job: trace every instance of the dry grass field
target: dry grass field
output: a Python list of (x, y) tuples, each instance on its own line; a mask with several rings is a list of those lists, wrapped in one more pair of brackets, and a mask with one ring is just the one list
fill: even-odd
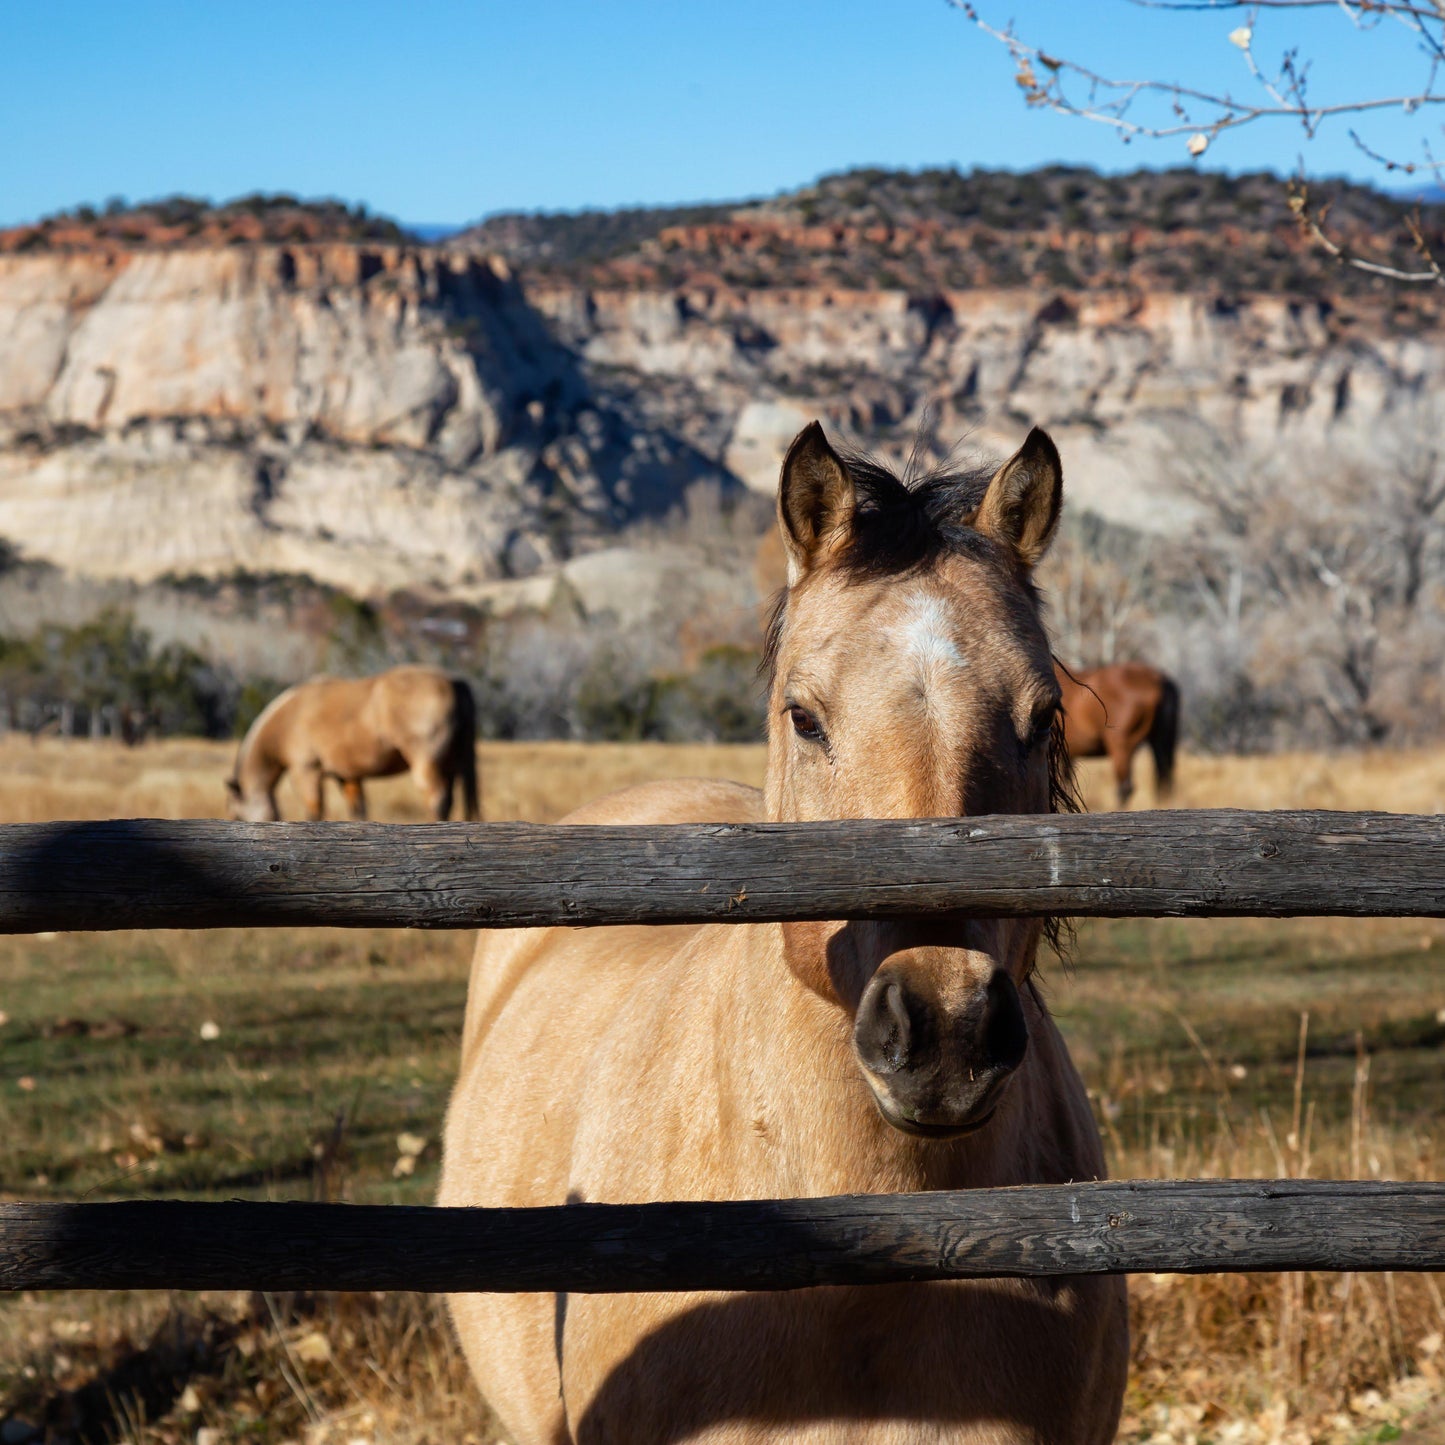
[[(471, 941), (468, 935), (309, 930), (37, 936), (0, 941), (0, 1198), (67, 1198), (147, 1195), (425, 1201), (435, 1189), (439, 1124), (450, 1087)], [(1445, 927), (1416, 921), (1099, 921), (1081, 927), (1072, 971), (1046, 965), (1047, 988), (1086, 1077), (1118, 1176), (1277, 1174), (1441, 1178)], [(5, 1445), (36, 1440), (478, 1442), (500, 1438), (468, 1384), (437, 1304), (419, 1296), (309, 1298), (52, 1294), (0, 1299), (0, 1431)], [(1133, 1281), (1134, 1363), (1122, 1440), (1184, 1442), (1424, 1440), (1445, 1399), (1445, 1294), (1430, 1277), (1240, 1277)], [(66, 817), (219, 815), (231, 749), (198, 741), (119, 746), (0, 738), (0, 823)], [(1178, 805), (1445, 810), (1445, 750), (1400, 754), (1181, 760)], [(758, 780), (761, 748), (490, 744), (481, 750), (486, 817), (552, 820), (583, 799), (647, 777), (700, 774)], [(399, 821), (422, 816), (407, 781), (372, 787), (372, 816)], [(1090, 765), (1084, 787), (1093, 806), (1108, 805), (1108, 779)]]
[[(67, 742), (0, 734), (0, 822), (42, 821), (53, 818), (224, 816), (223, 780), (232, 767), (234, 745), (189, 739), (152, 742), (131, 750), (112, 743)], [(1431, 813), (1445, 811), (1445, 748), (1335, 755), (1317, 752), (1281, 753), (1255, 759), (1182, 754), (1171, 805), (1181, 807), (1377, 809)], [(762, 745), (482, 743), (479, 753), (485, 817), (492, 821), (553, 821), (581, 802), (634, 783), (662, 777), (725, 777), (760, 786), (766, 758)], [(367, 784), (370, 815), (380, 821), (424, 821), (425, 812), (408, 779), (396, 777)], [(1084, 796), (1091, 810), (1113, 807), (1113, 783), (1103, 760), (1088, 760), (1079, 767)], [(1152, 766), (1142, 754), (1137, 763), (1135, 808), (1153, 804)], [(284, 780), (278, 794), (284, 817), (300, 816), (299, 801)], [(327, 795), (330, 813), (342, 816), (341, 799), (334, 790)]]

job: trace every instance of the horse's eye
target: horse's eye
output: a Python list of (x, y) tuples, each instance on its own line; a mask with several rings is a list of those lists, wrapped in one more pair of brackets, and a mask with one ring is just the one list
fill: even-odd
[(1060, 705), (1056, 700), (1041, 708), (1034, 714), (1028, 739), (1028, 745), (1030, 749), (1041, 747), (1047, 743), (1050, 737), (1055, 723), (1060, 713)]
[(797, 735), (811, 742), (823, 742), (826, 736), (814, 716), (802, 707), (792, 704), (788, 709), (790, 719)]

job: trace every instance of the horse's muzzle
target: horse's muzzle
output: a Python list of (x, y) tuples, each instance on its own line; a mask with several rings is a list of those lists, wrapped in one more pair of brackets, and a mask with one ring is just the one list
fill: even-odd
[(903, 1132), (929, 1138), (953, 1138), (982, 1128), (991, 1118), (1012, 1075), (1027, 1053), (1028, 1030), (1017, 988), (1005, 970), (994, 967), (984, 983), (960, 988), (939, 969), (912, 967), (906, 954), (885, 964), (871, 980), (859, 1004), (854, 1027), (854, 1046), (884, 1120)]

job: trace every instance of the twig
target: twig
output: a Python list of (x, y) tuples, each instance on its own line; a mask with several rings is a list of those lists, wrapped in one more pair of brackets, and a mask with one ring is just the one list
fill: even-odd
[[(1331, 120), (1398, 109), (1412, 115), (1425, 107), (1445, 104), (1445, 91), (1439, 84), (1445, 62), (1445, 6), (1416, 0), (1128, 0), (1138, 8), (1169, 12), (1235, 13), (1245, 20), (1227, 38), (1237, 47), (1257, 91), (1251, 99), (1157, 79), (1121, 79), (1025, 42), (1012, 27), (992, 24), (981, 15), (972, 0), (946, 0), (984, 34), (1005, 47), (1015, 64), (1015, 77), (1027, 104), (1111, 128), (1125, 141), (1186, 137), (1189, 154), (1197, 160), (1220, 135), (1263, 120), (1292, 119), (1311, 140)], [(1256, 59), (1255, 24), (1261, 11), (1288, 12), (1320, 9), (1337, 10), (1356, 31), (1375, 31), (1386, 18), (1399, 23), (1418, 41), (1425, 69), (1419, 85), (1411, 91), (1384, 96), (1361, 96), (1315, 105), (1308, 94), (1309, 64), (1294, 49), (1284, 53), (1277, 76), (1267, 75)], [(1423, 268), (1414, 270), (1364, 258), (1327, 231), (1323, 214), (1312, 213), (1302, 183), (1292, 183), (1289, 202), (1305, 237), (1339, 263), (1366, 274), (1402, 284), (1445, 285), (1445, 273), (1426, 240), (1418, 216), (1405, 223)], [(1361, 154), (1388, 173), (1445, 175), (1445, 164), (1436, 161), (1427, 142), (1422, 142), (1424, 161), (1403, 161), (1385, 154), (1351, 129), (1348, 136)], [(1150, 102), (1167, 106), (1170, 119), (1134, 113)], [(1076, 98), (1075, 85), (1083, 88), (1087, 99)]]
[(1415, 248), (1425, 263), (1425, 270), (1409, 271), (1359, 257), (1328, 235), (1323, 226), (1323, 213), (1317, 215), (1310, 210), (1307, 187), (1301, 179), (1290, 182), (1288, 205), (1297, 218), (1304, 233), (1338, 262), (1361, 272), (1408, 284), (1429, 284), (1445, 286), (1445, 274), (1425, 239), (1418, 214), (1406, 218), (1404, 224), (1411, 235)]
[[(981, 16), (971, 0), (945, 0), (985, 34), (1007, 47), (1017, 67), (1016, 78), (1029, 104), (1042, 105), (1059, 113), (1110, 126), (1126, 139), (1163, 139), (1204, 134), (1210, 141), (1226, 131), (1261, 120), (1287, 118), (1299, 121), (1312, 138), (1324, 122), (1341, 116), (1445, 104), (1445, 94), (1434, 89), (1438, 59), (1433, 56), (1427, 83), (1415, 92), (1379, 97), (1367, 97), (1322, 105), (1309, 105), (1304, 92), (1305, 70), (1286, 57), (1284, 94), (1279, 84), (1266, 79), (1247, 48), (1245, 54), (1252, 73), (1270, 98), (1268, 105), (1237, 99), (1226, 93), (1201, 90), (1175, 82), (1109, 77), (1080, 63), (1024, 42), (1012, 29), (995, 26)], [(1129, 119), (1128, 111), (1144, 95), (1167, 98), (1178, 121), (1161, 124)], [(1091, 100), (1085, 104), (1071, 100), (1062, 89), (1065, 76), (1072, 76), (1089, 86)], [(1212, 108), (1214, 115), (1196, 120), (1186, 109), (1189, 102)], [(1116, 98), (1101, 101), (1091, 98), (1101, 94)], [(1038, 66), (1047, 74), (1040, 78)]]
[(299, 1368), (286, 1337), (285, 1327), (271, 1292), (261, 1291), (275, 1328), (283, 1357), (277, 1361), (279, 1370), (292, 1393), (314, 1424), (320, 1424), (324, 1417), (302, 1380)]

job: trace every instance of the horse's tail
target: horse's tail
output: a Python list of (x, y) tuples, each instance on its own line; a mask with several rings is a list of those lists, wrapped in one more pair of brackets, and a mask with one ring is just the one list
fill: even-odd
[(481, 816), (478, 775), (476, 757), (476, 711), (473, 693), (468, 683), (462, 678), (453, 678), (454, 718), (452, 746), (454, 774), (461, 782), (463, 798), (464, 817), (468, 821), (479, 821)]
[(1174, 680), (1166, 674), (1160, 673), (1160, 695), (1147, 738), (1155, 763), (1158, 795), (1162, 799), (1169, 796), (1173, 783), (1180, 705), (1179, 689)]

